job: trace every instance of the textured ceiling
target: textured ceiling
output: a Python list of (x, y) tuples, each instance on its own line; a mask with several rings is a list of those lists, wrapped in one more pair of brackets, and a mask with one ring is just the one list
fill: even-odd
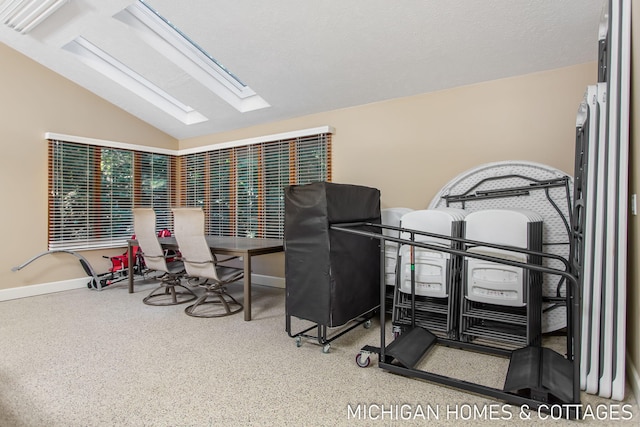
[[(133, 2), (129, 0), (71, 0), (29, 34), (21, 35), (5, 25), (0, 25), (1, 41), (165, 132), (179, 139), (225, 131), (304, 115), (572, 65), (596, 60), (598, 27), (605, 0), (333, 0), (311, 1), (289, 0), (191, 0), (187, 1), (151, 0), (146, 1), (222, 63), (270, 104), (269, 108), (241, 113), (221, 100), (184, 71), (152, 49), (127, 26), (113, 16)], [(83, 64), (61, 47), (78, 36), (82, 36), (208, 118), (205, 123), (186, 125)]]

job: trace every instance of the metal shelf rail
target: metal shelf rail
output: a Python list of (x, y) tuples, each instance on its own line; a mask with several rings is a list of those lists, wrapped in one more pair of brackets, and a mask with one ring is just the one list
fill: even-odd
[[(322, 353), (329, 353), (333, 341), (359, 326), (362, 325), (367, 329), (371, 326), (371, 319), (376, 316), (377, 308), (362, 315), (339, 327), (330, 328), (334, 330), (330, 332), (330, 329), (327, 325), (316, 323), (298, 332), (292, 332), (292, 327), (291, 316), (287, 315), (285, 320), (286, 324), (286, 330), (289, 336), (295, 339), (297, 348), (302, 346), (303, 338), (315, 341), (322, 347)], [(310, 332), (316, 330), (315, 334)]]
[[(567, 260), (575, 257), (572, 231), (571, 227), (574, 223), (570, 184), (570, 176), (564, 176), (552, 179), (537, 179), (532, 177), (514, 173), (494, 176), (482, 179), (460, 194), (446, 194), (441, 197), (447, 207), (455, 205), (467, 210), (467, 203), (486, 201), (490, 199), (518, 198), (532, 195), (532, 192), (543, 190), (547, 201), (563, 225), (567, 236), (567, 241), (544, 241), (545, 253), (551, 253), (562, 254), (563, 249), (548, 249), (552, 247), (568, 247)], [(543, 302), (548, 305), (542, 311), (550, 316), (552, 310), (563, 307), (565, 299), (562, 295), (564, 287), (564, 280), (560, 277), (553, 293), (550, 278), (544, 278), (549, 282), (543, 291)], [(508, 182), (513, 179), (530, 183), (526, 185), (505, 185), (504, 187), (485, 189), (486, 185), (495, 186), (502, 182)], [(565, 204), (562, 208), (559, 204), (562, 200), (555, 200), (549, 191), (555, 189), (563, 189), (564, 197), (557, 191), (556, 196), (560, 199), (564, 198)], [(560, 328), (563, 324), (547, 320), (556, 326), (549, 325), (550, 331)], [(574, 183), (574, 192), (580, 183), (577, 177)], [(561, 235), (558, 229), (554, 234), (557, 239)], [(538, 212), (538, 208), (530, 208)], [(562, 210), (566, 208), (566, 215)], [(548, 220), (545, 216), (545, 225)], [(571, 271), (577, 273), (576, 269)]]
[[(517, 405), (526, 405), (530, 408), (546, 410), (557, 404), (566, 418), (579, 419), (581, 414), (580, 397), (580, 321), (581, 305), (578, 279), (571, 274), (568, 261), (559, 256), (510, 246), (498, 245), (379, 224), (364, 222), (332, 224), (332, 229), (365, 237), (391, 241), (431, 250), (444, 251), (454, 255), (479, 259), (562, 277), (567, 282), (566, 303), (567, 308), (566, 357), (541, 345), (530, 345), (514, 350), (501, 349), (485, 345), (437, 337), (425, 328), (413, 324), (411, 329), (386, 345), (385, 318), (384, 279), (385, 271), (383, 261), (381, 267), (380, 346), (364, 346), (356, 358), (358, 365), (362, 367), (368, 366), (370, 353), (378, 353), (378, 368), (408, 377), (421, 379), (483, 395)], [(435, 344), (511, 358), (503, 389), (499, 389), (419, 369), (414, 367)], [(430, 244), (415, 241), (416, 234), (457, 241), (472, 245), (480, 245), (537, 256), (558, 259), (565, 267), (565, 271), (539, 265), (520, 262), (452, 248), (444, 248)], [(382, 233), (384, 229), (400, 230), (411, 235), (410, 239), (389, 236)], [(371, 227), (378, 227), (381, 232), (371, 232)], [(384, 259), (384, 250), (381, 249), (380, 259)], [(415, 311), (415, 297), (411, 307)], [(412, 283), (412, 295), (416, 284)]]

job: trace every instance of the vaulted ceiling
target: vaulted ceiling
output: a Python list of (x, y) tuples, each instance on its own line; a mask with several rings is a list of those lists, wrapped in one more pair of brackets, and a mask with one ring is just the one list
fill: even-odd
[[(144, 0), (154, 9), (225, 67), (254, 92), (252, 104), (229, 103), (208, 86), (201, 71), (184, 66), (188, 61), (139, 30), (140, 23), (124, 10), (142, 6), (134, 0), (59, 0), (61, 7), (25, 34), (15, 30), (16, 18), (3, 16), (16, 0), (0, 0), (0, 41), (178, 139), (215, 133), (294, 117), (588, 62), (597, 60), (598, 29), (606, 0), (333, 0), (311, 1), (289, 0)], [(117, 64), (143, 80), (148, 87), (137, 90), (132, 87), (131, 75), (123, 80), (110, 71), (95, 66), (95, 59), (82, 55), (88, 48), (96, 54), (115, 59)], [(175, 115), (158, 99), (168, 95), (180, 111)], [(56, 0), (38, 0), (46, 6)]]

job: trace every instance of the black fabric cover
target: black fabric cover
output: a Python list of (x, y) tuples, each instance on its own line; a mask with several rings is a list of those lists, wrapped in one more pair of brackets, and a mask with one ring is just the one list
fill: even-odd
[(305, 185), (289, 186), (285, 188), (285, 216), (284, 227), (286, 302), (287, 315), (304, 319), (329, 327), (341, 326), (351, 320), (376, 308), (380, 303), (380, 263), (379, 240), (330, 229), (330, 224), (365, 221), (380, 224), (380, 190), (362, 186), (319, 182)]

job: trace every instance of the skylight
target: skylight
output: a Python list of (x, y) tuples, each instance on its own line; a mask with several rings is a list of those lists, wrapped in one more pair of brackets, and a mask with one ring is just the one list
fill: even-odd
[(185, 124), (189, 125), (203, 122), (209, 120), (197, 111), (173, 97), (165, 91), (82, 37), (78, 37), (62, 47), (67, 51), (76, 55), (82, 62), (116, 82)]
[(61, 7), (69, 0), (6, 0), (0, 4), (0, 21), (22, 34), (26, 34), (46, 19)]
[(236, 76), (232, 73), (224, 66), (205, 50), (183, 32), (176, 26), (166, 18), (164, 17), (147, 3), (143, 0), (139, 0), (140, 3), (145, 6), (161, 20), (167, 25), (171, 27), (187, 41), (190, 43), (205, 56), (210, 59), (213, 63), (227, 74), (229, 78), (235, 81), (239, 87), (243, 88), (247, 86)]
[(134, 29), (142, 39), (164, 56), (173, 62), (199, 82), (239, 111), (244, 112), (265, 108), (271, 106), (211, 55), (152, 7), (145, 0), (139, 0), (118, 13), (114, 17)]

